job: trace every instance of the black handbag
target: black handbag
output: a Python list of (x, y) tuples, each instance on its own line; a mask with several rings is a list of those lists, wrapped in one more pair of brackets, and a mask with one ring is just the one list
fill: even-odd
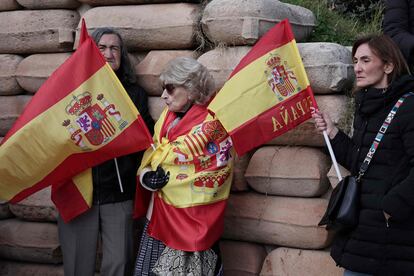
[(337, 231), (350, 230), (356, 227), (358, 223), (359, 215), (360, 182), (360, 180), (365, 173), (374, 155), (379, 144), (398, 109), (405, 99), (407, 97), (412, 95), (412, 93), (407, 93), (400, 98), (389, 113), (377, 134), (359, 170), (358, 176), (347, 176), (341, 180), (333, 190), (330, 197), (326, 211), (318, 225), (321, 226), (326, 225), (326, 229), (328, 230), (332, 229)]
[(325, 213), (318, 225), (320, 226), (325, 225), (327, 230), (342, 230), (351, 229), (355, 227), (358, 222), (359, 210), (359, 182), (357, 177), (353, 176), (346, 176), (341, 180), (333, 190)]

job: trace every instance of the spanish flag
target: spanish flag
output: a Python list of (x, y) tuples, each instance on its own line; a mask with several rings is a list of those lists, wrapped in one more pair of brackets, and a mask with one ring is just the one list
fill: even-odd
[(232, 138), (236, 152), (240, 155), (290, 130), (311, 117), (311, 106), (316, 107), (316, 103), (288, 20), (285, 19), (268, 31), (255, 45), (236, 67), (223, 87), (208, 107), (209, 111), (219, 120)]
[(80, 46), (69, 59), (56, 70), (37, 92), (1, 143), (0, 150), (0, 198), (15, 203), (43, 188), (52, 184), (52, 196), (56, 193), (54, 200), (63, 217), (68, 219), (88, 209), (91, 203), (92, 181), (87, 169), (112, 158), (148, 148), (152, 142), (152, 138), (142, 118), (110, 66), (106, 62), (94, 42), (87, 33), (84, 21), (82, 25)]

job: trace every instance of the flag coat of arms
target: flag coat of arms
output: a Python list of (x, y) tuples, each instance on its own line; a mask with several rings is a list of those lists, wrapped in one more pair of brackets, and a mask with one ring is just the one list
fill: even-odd
[(240, 62), (233, 71), (223, 87), (208, 107), (209, 111), (221, 122), (232, 138), (236, 152), (240, 155), (288, 131), (311, 117), (311, 107), (316, 104), (289, 22), (285, 19), (271, 29), (263, 36)]
[(112, 158), (148, 148), (152, 142), (152, 138), (142, 118), (110, 66), (105, 60), (92, 39), (87, 35), (85, 25), (83, 21), (80, 45), (71, 57), (55, 71), (36, 93), (14, 125), (3, 140), (0, 149), (0, 199), (16, 202), (47, 186), (52, 185), (52, 198), (64, 218), (69, 219), (83, 211), (87, 210), (91, 204), (92, 196), (92, 181), (89, 168)]

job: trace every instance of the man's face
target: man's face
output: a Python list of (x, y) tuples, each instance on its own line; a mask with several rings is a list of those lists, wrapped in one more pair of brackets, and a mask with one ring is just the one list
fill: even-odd
[(121, 52), (120, 41), (117, 35), (113, 34), (104, 34), (101, 38), (98, 43), (98, 47), (100, 51), (113, 70), (116, 71), (119, 69), (121, 62)]

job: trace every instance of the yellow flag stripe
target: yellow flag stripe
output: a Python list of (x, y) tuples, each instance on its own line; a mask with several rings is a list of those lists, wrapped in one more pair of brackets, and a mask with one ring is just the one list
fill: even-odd
[[(279, 48), (273, 50), (262, 56), (240, 71), (229, 80), (225, 84), (209, 107), (221, 121), (223, 125), (229, 132), (255, 117), (261, 113), (276, 105), (288, 97), (285, 97), (281, 100), (272, 89), (270, 82), (272, 66), (268, 64), (272, 57), (282, 57), (281, 61), (285, 68), (290, 71), (293, 78), (291, 79), (294, 84), (295, 91), (292, 96), (308, 86), (309, 82), (305, 73), (299, 52), (296, 46), (296, 42), (293, 40)], [(253, 103), (252, 98), (256, 100)], [(286, 89), (290, 88), (287, 85)]]

